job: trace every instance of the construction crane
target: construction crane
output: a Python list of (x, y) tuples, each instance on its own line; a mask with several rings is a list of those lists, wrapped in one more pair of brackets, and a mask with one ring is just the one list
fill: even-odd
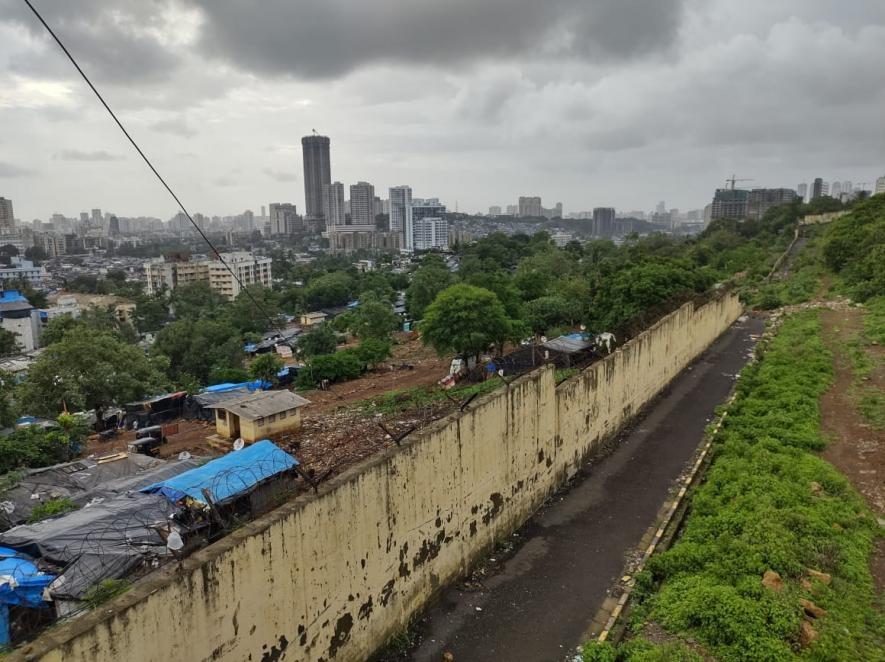
[(735, 190), (735, 182), (753, 181), (753, 178), (737, 178), (734, 173), (731, 178), (726, 178), (726, 184), (731, 183), (731, 190)]

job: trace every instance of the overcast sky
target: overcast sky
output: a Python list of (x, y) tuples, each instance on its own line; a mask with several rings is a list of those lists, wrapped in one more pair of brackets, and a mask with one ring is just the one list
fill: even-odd
[[(885, 2), (876, 0), (407, 0), (33, 0), (192, 212), (227, 215), (274, 201), (291, 201), (304, 211), (300, 137), (315, 129), (331, 138), (332, 177), (347, 184), (369, 180), (383, 198), (391, 185), (410, 184), (416, 197), (439, 197), (453, 209), (473, 211), (514, 203), (519, 195), (541, 195), (545, 207), (561, 200), (566, 212), (608, 205), (624, 210), (652, 208), (659, 200), (682, 209), (702, 207), (733, 172), (759, 186), (794, 186), (815, 177), (863, 182), (885, 174)], [(21, 0), (0, 0), (0, 195), (14, 200), (16, 216), (24, 221), (99, 207), (126, 216), (172, 216), (175, 207)]]

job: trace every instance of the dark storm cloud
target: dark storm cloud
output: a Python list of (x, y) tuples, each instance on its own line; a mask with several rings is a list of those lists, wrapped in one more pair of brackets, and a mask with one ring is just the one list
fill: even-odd
[(377, 0), (356, 2), (352, 0), (265, 0), (258, 5), (237, 0), (191, 0), (202, 9), (205, 21), (199, 38), (203, 51), (253, 71), (313, 78), (335, 77), (371, 63), (409, 63), (445, 65), (483, 59), (512, 58), (528, 54), (601, 60), (632, 58), (666, 50), (675, 41), (682, 16), (682, 0), (408, 0)]
[(92, 162), (105, 162), (122, 160), (123, 157), (109, 153), (103, 150), (95, 151), (84, 151), (73, 149), (59, 151), (55, 156), (58, 160), (69, 161)]
[[(88, 73), (100, 82), (129, 83), (167, 79), (179, 62), (178, 56), (162, 43), (158, 35), (164, 26), (163, 10), (171, 6), (170, 1), (150, 0), (121, 0), (110, 3), (100, 0), (43, 0), (34, 3), (45, 19)], [(25, 28), (34, 36), (46, 42), (49, 48), (42, 52), (10, 57), (9, 70), (21, 75), (70, 75), (71, 66), (46, 31), (23, 2), (16, 0), (0, 0), (0, 22), (8, 22)]]

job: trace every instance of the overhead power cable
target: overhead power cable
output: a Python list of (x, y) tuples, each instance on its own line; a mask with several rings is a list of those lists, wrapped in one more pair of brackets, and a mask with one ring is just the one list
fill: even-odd
[(177, 195), (161, 175), (130, 134), (78, 63), (71, 53), (35, 7), (30, 0), (23, 0), (61, 49), (107, 111), (122, 132), (162, 185), (168, 192), (198, 233), (210, 248), (215, 257), (223, 264), (240, 286), (241, 292), (245, 292), (252, 302), (262, 315), (266, 317), (273, 328), (282, 334), (282, 329), (270, 314), (265, 310), (252, 293), (245, 285), (234, 269), (222, 258), (221, 254), (204, 232), (194, 220)]

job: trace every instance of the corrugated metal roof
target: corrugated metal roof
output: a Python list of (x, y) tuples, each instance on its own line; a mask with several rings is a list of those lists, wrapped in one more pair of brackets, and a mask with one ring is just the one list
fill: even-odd
[(252, 420), (272, 415), (309, 404), (308, 400), (288, 390), (280, 390), (255, 393), (231, 399), (208, 405), (208, 408), (223, 409), (248, 420)]

